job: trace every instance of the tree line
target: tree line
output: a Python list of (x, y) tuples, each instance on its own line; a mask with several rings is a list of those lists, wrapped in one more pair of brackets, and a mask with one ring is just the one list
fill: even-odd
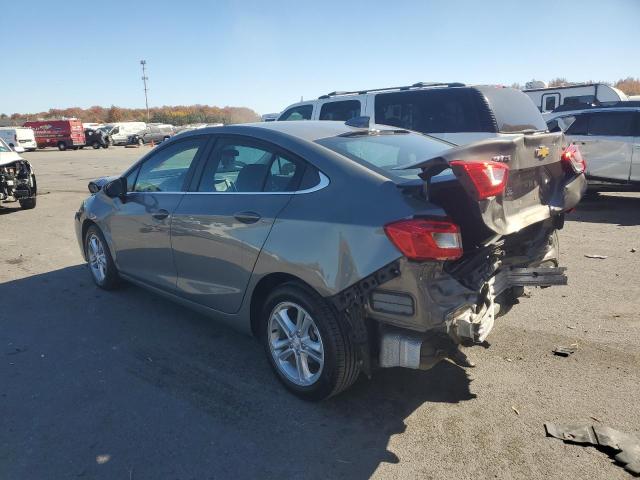
[[(221, 123), (225, 124), (255, 122), (261, 118), (254, 110), (243, 107), (220, 107), (204, 105), (191, 105), (189, 106), (170, 106), (154, 107), (149, 109), (149, 122), (179, 125), (198, 123)], [(109, 108), (95, 106), (85, 109), (76, 107), (61, 109), (49, 109), (48, 111), (28, 114), (16, 113), (9, 115), (0, 113), (0, 122), (5, 123), (20, 124), (32, 120), (48, 120), (64, 118), (77, 118), (87, 123), (110, 123), (124, 121), (147, 121), (147, 114), (146, 109), (138, 109), (124, 108), (113, 105)]]

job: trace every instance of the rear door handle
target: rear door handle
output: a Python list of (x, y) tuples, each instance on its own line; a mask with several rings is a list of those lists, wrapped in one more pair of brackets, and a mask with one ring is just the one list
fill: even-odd
[(169, 213), (167, 210), (161, 209), (156, 212), (152, 214), (153, 219), (162, 220), (166, 219), (169, 215)]
[(239, 212), (234, 214), (234, 218), (241, 222), (246, 224), (250, 224), (258, 222), (262, 218), (258, 213), (249, 211)]

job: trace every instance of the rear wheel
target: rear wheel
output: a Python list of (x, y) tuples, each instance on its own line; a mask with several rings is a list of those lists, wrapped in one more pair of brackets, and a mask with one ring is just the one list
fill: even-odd
[(117, 284), (119, 280), (117, 270), (104, 237), (97, 226), (93, 225), (87, 229), (84, 241), (86, 256), (89, 268), (93, 279), (97, 286), (106, 290), (113, 289)]
[(144, 146), (144, 140), (142, 138), (138, 138), (137, 142), (139, 146)]
[(64, 151), (68, 148), (67, 147), (66, 143), (61, 141), (62, 142), (58, 142), (57, 146), (60, 151)]
[(359, 366), (356, 352), (345, 326), (323, 298), (304, 286), (294, 283), (287, 283), (274, 290), (266, 300), (262, 314), (264, 347), (271, 366), (279, 379), (292, 393), (306, 400), (321, 400), (341, 392), (353, 384), (359, 375)]
[(100, 143), (98, 141), (94, 141), (92, 145), (93, 148), (95, 149), (99, 149), (100, 147)]

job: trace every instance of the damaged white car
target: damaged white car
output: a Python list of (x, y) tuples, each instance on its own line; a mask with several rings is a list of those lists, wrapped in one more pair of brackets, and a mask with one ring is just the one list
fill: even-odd
[(35, 208), (36, 204), (37, 186), (35, 174), (29, 162), (22, 158), (19, 154), (14, 151), (0, 138), (0, 201), (4, 202), (13, 200), (18, 201), (22, 209), (30, 209)]

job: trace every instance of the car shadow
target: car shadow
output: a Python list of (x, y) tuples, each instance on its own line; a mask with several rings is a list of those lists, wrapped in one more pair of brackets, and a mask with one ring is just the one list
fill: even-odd
[[(372, 380), (361, 378), (349, 391), (321, 403), (307, 403), (286, 392), (271, 372), (259, 342), (213, 320), (130, 284), (110, 293), (93, 286), (85, 266), (74, 266), (0, 284), (3, 307), (0, 311), (0, 342), (10, 363), (0, 363), (0, 378), (8, 378), (10, 388), (0, 390), (0, 410), (14, 412), (0, 435), (0, 444), (10, 446), (0, 471), (5, 478), (59, 478), (77, 475), (93, 478), (114, 478), (135, 467), (135, 478), (369, 478), (382, 462), (399, 463), (398, 455), (387, 449), (391, 436), (405, 432), (405, 419), (426, 404), (455, 403), (471, 400), (470, 381), (464, 369), (444, 361), (429, 371), (394, 369), (376, 371)], [(109, 462), (96, 462), (100, 453), (108, 454)]]
[(629, 226), (640, 225), (640, 196), (634, 196), (622, 194), (610, 193), (601, 193), (584, 197), (578, 205), (575, 211), (566, 216), (566, 221), (571, 221), (595, 223), (608, 223), (623, 226)]
[[(0, 202), (0, 215), (3, 215), (13, 213), (22, 210), (18, 203), (19, 202), (11, 202), (3, 203), (5, 202)], [(15, 206), (8, 206), (11, 205), (17, 205), (17, 207)]]

